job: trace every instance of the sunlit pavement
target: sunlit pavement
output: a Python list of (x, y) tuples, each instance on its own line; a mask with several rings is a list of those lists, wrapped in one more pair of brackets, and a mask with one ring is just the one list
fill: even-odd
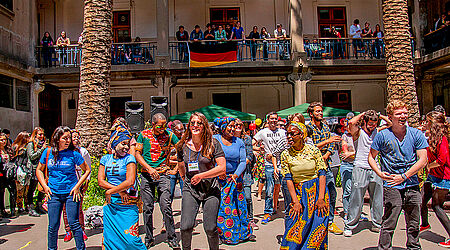
[[(37, 218), (24, 215), (12, 220), (3, 219), (0, 223), (0, 249), (47, 249), (47, 226), (48, 221), (46, 215)], [(278, 241), (280, 240), (284, 232), (284, 227), (283, 216), (280, 208), (278, 213), (268, 225), (261, 225), (258, 220), (259, 229), (253, 233), (257, 236), (256, 242), (245, 242), (235, 246), (221, 245), (221, 249), (279, 249)], [(376, 249), (378, 238), (378, 234), (374, 233), (369, 230), (370, 226), (370, 222), (362, 222), (356, 230), (351, 238), (347, 238), (342, 235), (329, 234), (329, 249)], [(420, 241), (423, 249), (445, 249), (438, 246), (437, 243), (443, 241), (447, 236), (444, 229), (437, 219), (431, 209), (429, 212), (431, 230), (422, 233)], [(200, 213), (197, 218), (198, 225), (195, 229), (193, 237), (192, 245), (194, 249), (208, 249), (207, 239), (203, 229), (202, 220), (202, 214)], [(165, 234), (161, 235), (162, 217), (157, 204), (154, 215), (156, 241), (157, 245), (152, 249), (169, 249), (168, 245), (164, 242), (166, 238)], [(406, 236), (404, 216), (401, 215), (393, 240), (394, 250), (405, 249)], [(102, 237), (102, 229), (86, 230), (86, 232), (89, 237), (86, 243), (88, 249), (101, 249)], [(175, 199), (173, 206), (176, 230), (179, 237), (181, 199)], [(58, 243), (59, 249), (75, 249), (75, 243), (73, 239), (69, 243), (62, 242), (65, 234), (62, 224), (59, 233), (59, 239)], [(264, 200), (258, 202), (254, 195), (253, 198), (255, 217), (259, 220), (263, 217)], [(343, 220), (340, 216), (334, 220), (338, 226), (343, 230)], [(140, 234), (143, 239), (144, 234), (142, 218), (141, 215), (140, 226)], [(342, 211), (342, 207), (341, 198), (338, 198), (338, 202), (337, 207), (338, 211)], [(364, 206), (365, 216), (370, 217), (368, 206)], [(338, 197), (341, 197), (341, 188), (339, 191)], [(282, 206), (282, 198), (280, 198), (280, 205)]]

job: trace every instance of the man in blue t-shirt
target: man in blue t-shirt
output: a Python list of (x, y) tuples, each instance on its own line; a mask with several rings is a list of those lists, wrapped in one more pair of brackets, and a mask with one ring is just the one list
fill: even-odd
[[(407, 241), (406, 245), (408, 249), (421, 249), (419, 241), (419, 229), (421, 197), (417, 172), (425, 166), (427, 162), (427, 151), (428, 143), (422, 132), (407, 125), (408, 111), (405, 103), (398, 100), (393, 100), (386, 108), (389, 118), (392, 122), (392, 127), (379, 132), (375, 137), (372, 143), (368, 160), (371, 167), (383, 180), (383, 188), (384, 212), (380, 235), (378, 249), (390, 249), (392, 246), (392, 239), (397, 223), (397, 221), (402, 209), (404, 210), (407, 232)], [(376, 157), (379, 153), (380, 157), (380, 163), (381, 169), (377, 166)]]

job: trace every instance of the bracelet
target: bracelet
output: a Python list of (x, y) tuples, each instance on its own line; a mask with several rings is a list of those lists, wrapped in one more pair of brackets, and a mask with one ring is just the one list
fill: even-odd
[(401, 177), (405, 180), (407, 180), (408, 179), (406, 175), (406, 174), (402, 173), (404, 174), (401, 174)]

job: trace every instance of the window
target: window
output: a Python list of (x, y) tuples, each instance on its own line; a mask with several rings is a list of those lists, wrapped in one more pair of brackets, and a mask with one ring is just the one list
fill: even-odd
[(187, 92), (186, 93), (186, 99), (193, 99), (193, 92), (189, 92), (191, 91)]
[(121, 117), (125, 117), (125, 102), (130, 101), (132, 101), (132, 97), (111, 97), (110, 100), (110, 112), (111, 122), (113, 122), (116, 118)]
[(213, 104), (219, 106), (231, 109), (238, 111), (242, 111), (241, 100), (241, 94), (239, 93), (214, 93), (216, 94), (212, 94), (213, 102)]
[(343, 38), (347, 36), (346, 23), (346, 11), (345, 7), (318, 7), (319, 37), (330, 37), (330, 30), (333, 25), (340, 34)]
[(210, 11), (210, 23), (216, 25), (216, 27), (219, 25), (223, 25), (223, 26), (227, 24), (233, 25), (236, 21), (240, 21), (240, 8), (211, 8)]
[(0, 5), (1, 5), (6, 8), (10, 10), (11, 11), (13, 11), (13, 0), (0, 0)]
[(30, 83), (29, 83), (19, 80), (16, 79), (16, 109), (21, 111), (25, 111), (29, 112), (30, 110)]
[(13, 108), (13, 78), (2, 75), (0, 75), (0, 107), (11, 108)]
[(351, 91), (349, 90), (338, 90), (334, 91), (323, 91), (322, 94), (323, 105), (329, 107), (351, 110), (352, 110), (351, 99)]
[(116, 43), (127, 42), (131, 42), (131, 36), (130, 15), (130, 11), (116, 11), (118, 12), (113, 12), (113, 30), (114, 42)]

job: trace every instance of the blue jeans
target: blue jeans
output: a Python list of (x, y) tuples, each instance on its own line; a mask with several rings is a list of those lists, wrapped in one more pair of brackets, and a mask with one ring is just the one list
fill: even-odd
[(77, 250), (82, 250), (86, 249), (85, 244), (83, 238), (83, 232), (81, 226), (79, 222), (79, 202), (73, 202), (73, 196), (67, 194), (52, 194), (51, 198), (48, 202), (48, 218), (49, 222), (48, 229), (48, 250), (54, 250), (58, 249), (57, 245), (58, 237), (58, 231), (59, 231), (61, 215), (64, 204), (66, 208), (67, 216), (71, 231), (72, 231), (74, 236)]
[(352, 186), (352, 177), (353, 163), (351, 163), (343, 161), (340, 167), (341, 180), (343, 192), (343, 197), (342, 195), (344, 213), (347, 214), (350, 201), (351, 190)]
[(273, 173), (274, 175), (274, 169), (273, 165), (265, 165), (265, 178), (266, 176), (265, 183), (265, 203), (264, 214), (267, 214), (272, 215), (274, 209), (273, 208), (273, 202), (274, 182), (274, 178)]
[(178, 172), (176, 175), (169, 175), (170, 177), (170, 197), (172, 201), (174, 197), (175, 188), (178, 180), (179, 180), (181, 192), (183, 188), (183, 181), (180, 176)]
[(288, 211), (288, 208), (289, 206), (292, 202), (292, 197), (290, 195), (288, 188), (287, 183), (285, 178), (283, 178), (281, 183), (282, 187), (281, 186), (283, 196), (284, 198), (284, 205), (285, 209), (284, 212)]
[(334, 218), (334, 214), (336, 202), (337, 193), (335, 185), (335, 181), (334, 176), (330, 168), (328, 166), (326, 173), (326, 185), (328, 188), (329, 192), (330, 204), (329, 219), (329, 223), (333, 223)]

